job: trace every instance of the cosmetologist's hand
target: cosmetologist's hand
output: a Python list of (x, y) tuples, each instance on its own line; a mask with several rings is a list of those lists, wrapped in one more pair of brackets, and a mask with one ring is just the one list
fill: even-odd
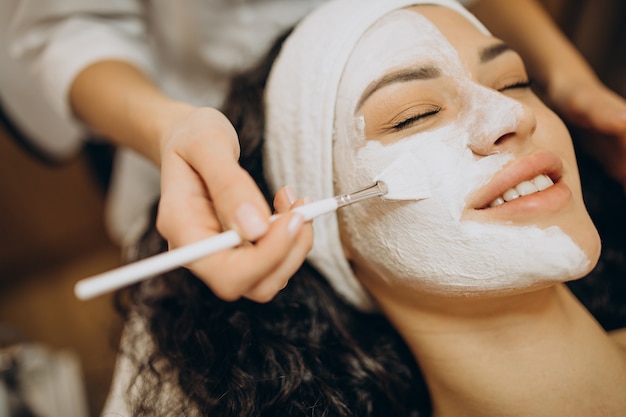
[[(289, 212), (272, 223), (268, 221), (270, 210), (254, 181), (238, 163), (239, 145), (235, 130), (225, 116), (212, 108), (188, 108), (161, 140), (161, 197), (156, 227), (173, 249), (217, 234), (229, 229), (237, 229), (245, 241), (254, 242), (217, 253), (188, 265), (192, 272), (205, 282), (219, 298), (230, 301), (243, 297), (259, 302), (268, 302), (280, 291), (303, 262), (312, 245), (312, 224), (303, 224), (303, 217)], [(297, 199), (290, 188), (282, 188), (276, 196), (275, 203), (278, 212), (286, 212)]]
[(589, 153), (601, 162), (608, 174), (621, 183), (626, 191), (626, 100), (608, 88), (597, 79), (593, 79), (582, 82), (573, 82), (565, 83), (558, 88), (552, 89), (550, 97), (556, 109), (567, 122), (574, 126), (582, 129), (583, 135), (583, 145)]

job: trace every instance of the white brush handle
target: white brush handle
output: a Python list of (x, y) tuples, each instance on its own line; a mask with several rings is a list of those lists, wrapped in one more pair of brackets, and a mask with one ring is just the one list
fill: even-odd
[[(236, 231), (231, 230), (203, 240), (159, 254), (116, 269), (81, 280), (74, 287), (75, 296), (83, 301), (140, 281), (171, 270), (222, 250), (235, 247), (242, 243), (242, 239)], [(309, 221), (319, 216), (337, 210), (338, 204), (336, 198), (332, 197), (292, 209), (304, 216), (305, 221)], [(280, 215), (273, 215), (269, 221), (273, 221)]]

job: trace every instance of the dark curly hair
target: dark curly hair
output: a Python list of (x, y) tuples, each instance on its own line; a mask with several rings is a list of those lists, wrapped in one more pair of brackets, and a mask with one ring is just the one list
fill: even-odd
[[(132, 402), (134, 416), (278, 417), (297, 416), (309, 417), (388, 416), (424, 417), (432, 413), (427, 389), (415, 360), (400, 336), (382, 315), (363, 313), (344, 303), (317, 271), (305, 263), (290, 281), (289, 285), (269, 303), (259, 304), (243, 299), (233, 302), (225, 302), (216, 297), (209, 288), (185, 269), (180, 269), (118, 293), (118, 306), (123, 313), (137, 316), (145, 322), (153, 349), (146, 353), (138, 349), (145, 334), (131, 334), (123, 353), (129, 356), (137, 367)], [(607, 184), (613, 184), (588, 157), (581, 165), (583, 184), (594, 193), (586, 195), (587, 203), (602, 234), (605, 246), (601, 261), (589, 278), (567, 284), (608, 330), (626, 326), (624, 239), (626, 205), (621, 190), (607, 189)], [(263, 176), (261, 150), (264, 128), (263, 93), (268, 72), (280, 46), (280, 40), (267, 57), (257, 68), (235, 78), (223, 109), (239, 133), (242, 151), (241, 163), (257, 181), (269, 201), (270, 197)], [(142, 258), (167, 250), (167, 246), (153, 224), (139, 243), (137, 257)], [(158, 399), (170, 395), (171, 386), (177, 387), (179, 394), (164, 403)], [(605, 203), (606, 195), (613, 195), (610, 207)]]

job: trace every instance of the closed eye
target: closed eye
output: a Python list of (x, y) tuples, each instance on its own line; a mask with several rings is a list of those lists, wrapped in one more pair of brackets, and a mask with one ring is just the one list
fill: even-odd
[(497, 90), (501, 92), (508, 90), (520, 89), (524, 89), (532, 87), (532, 82), (529, 78), (525, 80), (516, 82), (507, 85)]
[(441, 111), (441, 107), (436, 107), (431, 110), (406, 118), (392, 125), (392, 129), (398, 131), (407, 128), (420, 121), (431, 116), (435, 115)]

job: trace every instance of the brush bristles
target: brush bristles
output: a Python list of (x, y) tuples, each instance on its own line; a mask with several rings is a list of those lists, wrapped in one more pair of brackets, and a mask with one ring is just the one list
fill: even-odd
[(387, 200), (419, 200), (431, 197), (429, 184), (426, 176), (422, 169), (422, 165), (417, 157), (412, 154), (404, 154), (392, 162), (375, 180), (375, 181), (384, 183), (388, 191), (381, 197)]

